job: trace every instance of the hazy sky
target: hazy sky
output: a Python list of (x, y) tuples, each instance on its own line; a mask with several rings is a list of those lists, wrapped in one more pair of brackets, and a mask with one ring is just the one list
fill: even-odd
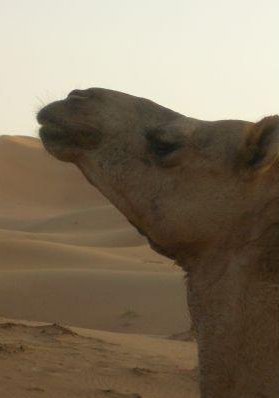
[(36, 134), (35, 112), (45, 103), (63, 97), (74, 88), (86, 88), (96, 86), (114, 89), (141, 96), (147, 97), (187, 115), (204, 119), (238, 118), (257, 121), (262, 115), (279, 113), (279, 0), (71, 0), (0, 0), (0, 110), (0, 134)]

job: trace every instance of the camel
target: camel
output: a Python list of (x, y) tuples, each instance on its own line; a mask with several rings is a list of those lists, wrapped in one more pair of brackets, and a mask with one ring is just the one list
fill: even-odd
[(202, 121), (182, 115), (146, 99), (106, 89), (73, 90), (67, 98), (48, 104), (38, 114), (41, 139), (47, 151), (60, 160), (75, 163), (88, 180), (104, 194), (148, 240), (154, 250), (176, 261), (186, 271), (188, 304), (196, 332), (199, 356), (199, 383), (202, 398), (275, 398), (279, 396), (279, 172), (279, 116), (269, 116), (255, 123), (237, 120)]

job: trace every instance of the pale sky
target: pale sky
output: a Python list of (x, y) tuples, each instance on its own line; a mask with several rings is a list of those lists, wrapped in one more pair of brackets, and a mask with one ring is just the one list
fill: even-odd
[(0, 0), (0, 134), (17, 134), (36, 135), (35, 112), (44, 104), (63, 97), (73, 88), (104, 87), (146, 97), (189, 116), (210, 120), (232, 118), (256, 121), (264, 115), (279, 113), (279, 0), (76, 0)]

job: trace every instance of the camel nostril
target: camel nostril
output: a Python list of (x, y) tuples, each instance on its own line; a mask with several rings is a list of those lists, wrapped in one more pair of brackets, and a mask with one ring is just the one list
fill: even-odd
[(85, 90), (80, 90), (76, 89), (74, 90), (73, 90), (69, 93), (67, 98), (72, 98), (72, 97), (76, 98), (80, 97), (78, 98), (83, 98), (87, 97), (86, 92), (85, 94)]

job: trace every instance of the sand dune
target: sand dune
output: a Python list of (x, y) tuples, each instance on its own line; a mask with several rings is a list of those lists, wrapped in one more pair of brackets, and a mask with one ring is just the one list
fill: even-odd
[(128, 398), (145, 397), (196, 397), (196, 384), (193, 370), (196, 365), (195, 346), (194, 342), (170, 341), (165, 337), (175, 336), (179, 339), (187, 339), (190, 324), (185, 295), (184, 277), (181, 271), (171, 262), (151, 251), (146, 242), (114, 207), (96, 190), (91, 186), (74, 166), (54, 160), (45, 152), (37, 138), (0, 136), (0, 315), (4, 317), (70, 325), (96, 330), (78, 332), (78, 335), (61, 333), (60, 328), (49, 326), (39, 330), (35, 323), (28, 326), (13, 325), (0, 327), (0, 363), (2, 379), (0, 390), (1, 398), (33, 397), (45, 392), (47, 397), (124, 397)]
[[(165, 335), (178, 333), (189, 328), (184, 288), (183, 275), (171, 262), (151, 251), (146, 242), (126, 220), (97, 190), (90, 186), (80, 172), (72, 165), (56, 161), (45, 152), (37, 138), (25, 137), (0, 136), (0, 246), (1, 256), (0, 273), (0, 311), (2, 315), (29, 319), (39, 321), (59, 321), (78, 326), (125, 332), (150, 333)], [(119, 316), (129, 309), (140, 315), (131, 322), (120, 321)], [(166, 313), (162, 313), (162, 308), (166, 308)]]
[[(0, 176), (1, 198), (1, 215), (5, 207), (12, 212), (5, 214), (14, 217), (23, 217), (36, 218), (40, 215), (47, 215), (64, 213), (68, 210), (79, 209), (96, 205), (108, 203), (97, 190), (92, 191), (90, 186), (81, 176), (79, 171), (72, 165), (67, 165), (58, 162), (45, 152), (42, 147), (39, 140), (31, 137), (23, 137), (1, 136), (0, 141), (0, 163), (1, 171)], [(25, 212), (21, 211), (24, 207)]]

